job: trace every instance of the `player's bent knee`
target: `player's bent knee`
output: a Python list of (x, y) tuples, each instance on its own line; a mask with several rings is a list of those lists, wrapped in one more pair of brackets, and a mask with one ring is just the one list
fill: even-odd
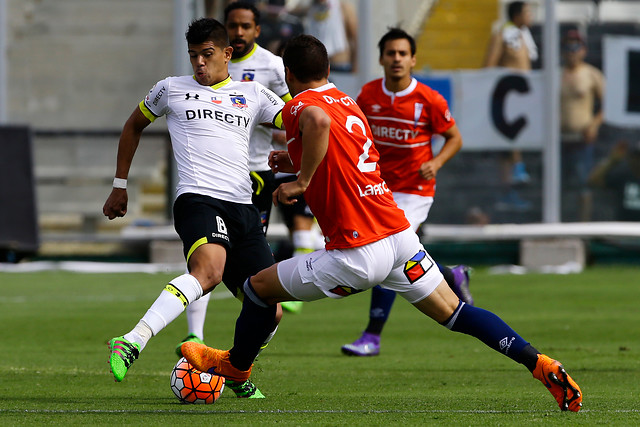
[(211, 290), (222, 281), (224, 267), (226, 260), (226, 250), (221, 245), (213, 244), (205, 244), (196, 249), (189, 259), (188, 263), (191, 274), (198, 279), (202, 286), (205, 293)]
[(454, 312), (459, 304), (459, 300), (444, 280), (443, 280), (433, 292), (429, 296), (413, 304), (417, 308), (423, 313), (440, 323), (447, 321)]
[(291, 295), (287, 293), (280, 282), (277, 271), (277, 263), (261, 271), (250, 278), (251, 285), (255, 293), (261, 300), (270, 305), (285, 301), (296, 300)]

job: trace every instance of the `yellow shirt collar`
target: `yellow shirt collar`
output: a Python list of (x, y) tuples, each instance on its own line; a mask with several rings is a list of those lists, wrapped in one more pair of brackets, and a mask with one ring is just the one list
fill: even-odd
[(233, 63), (236, 63), (244, 61), (250, 58), (256, 51), (258, 47), (258, 44), (254, 42), (254, 45), (252, 49), (245, 55), (239, 58), (231, 59), (232, 64)]

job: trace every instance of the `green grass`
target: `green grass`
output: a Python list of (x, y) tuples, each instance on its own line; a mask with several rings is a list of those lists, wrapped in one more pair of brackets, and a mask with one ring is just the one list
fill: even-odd
[[(584, 410), (579, 413), (562, 413), (546, 389), (523, 367), (489, 349), (474, 338), (451, 332), (428, 319), (399, 297), (384, 334), (381, 356), (361, 359), (341, 356), (340, 346), (355, 339), (366, 323), (370, 294), (360, 294), (339, 301), (325, 300), (306, 304), (300, 315), (285, 315), (277, 335), (254, 368), (253, 379), (268, 398), (261, 400), (238, 400), (227, 390), (215, 405), (181, 405), (168, 387), (175, 345), (186, 333), (186, 319), (183, 315), (151, 341), (122, 383), (114, 383), (107, 364), (107, 340), (130, 330), (173, 275), (121, 274), (86, 274), (62, 272), (0, 273), (0, 354), (0, 425), (53, 424), (218, 425), (460, 425), (640, 425), (640, 268), (625, 267), (591, 268), (582, 274), (565, 276), (551, 275), (492, 276), (481, 270), (475, 272), (471, 282), (476, 304), (495, 312), (540, 350), (561, 361), (584, 391)], [(231, 346), (233, 327), (241, 305), (233, 299), (219, 299), (210, 303), (206, 329), (208, 344), (224, 348)]]

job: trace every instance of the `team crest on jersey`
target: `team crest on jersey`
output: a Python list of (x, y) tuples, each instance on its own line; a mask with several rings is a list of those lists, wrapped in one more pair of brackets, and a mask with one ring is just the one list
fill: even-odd
[(255, 70), (244, 70), (242, 76), (242, 81), (253, 81), (255, 77)]
[(408, 261), (405, 264), (404, 269), (404, 273), (411, 284), (415, 282), (422, 277), (432, 268), (434, 263), (427, 255), (425, 251), (421, 250)]
[(291, 107), (290, 111), (293, 116), (296, 116), (298, 112), (303, 106), (304, 105), (302, 101), (299, 101), (298, 104), (295, 105)]
[(221, 104), (222, 102), (222, 97), (220, 96), (211, 96), (211, 102), (215, 104)]
[(419, 120), (423, 110), (424, 105), (421, 103), (415, 103), (414, 106), (414, 128), (417, 127), (418, 123)]
[(331, 289), (330, 288), (330, 292), (340, 296), (344, 297), (356, 294), (362, 292), (363, 290), (358, 289), (342, 285), (344, 286), (336, 286), (335, 288)]
[(244, 96), (240, 95), (230, 95), (232, 104), (235, 107), (240, 108), (242, 109), (247, 107), (246, 99)]
[(153, 85), (153, 86), (145, 98), (146, 101), (150, 101), (150, 97), (149, 96), (153, 91), (155, 88), (157, 84), (157, 83)]

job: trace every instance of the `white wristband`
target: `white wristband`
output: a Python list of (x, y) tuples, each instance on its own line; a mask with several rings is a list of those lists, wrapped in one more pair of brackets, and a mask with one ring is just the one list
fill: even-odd
[(126, 189), (127, 187), (127, 179), (115, 178), (114, 177), (113, 184), (113, 188)]

